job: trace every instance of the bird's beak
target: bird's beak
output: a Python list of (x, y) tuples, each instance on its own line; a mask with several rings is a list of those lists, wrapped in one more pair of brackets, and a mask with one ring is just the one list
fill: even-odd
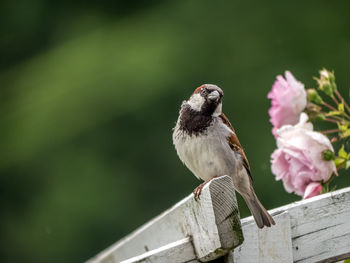
[(208, 99), (211, 101), (218, 101), (218, 100), (220, 97), (220, 95), (218, 91), (215, 90), (213, 91), (208, 95)]

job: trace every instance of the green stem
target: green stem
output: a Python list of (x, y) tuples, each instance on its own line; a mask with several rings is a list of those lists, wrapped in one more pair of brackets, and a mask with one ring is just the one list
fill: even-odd
[(350, 108), (349, 106), (341, 95), (338, 91), (339, 90), (335, 89), (335, 93), (336, 95), (344, 105), (348, 112), (350, 113)]
[[(334, 111), (338, 112), (338, 110), (332, 106), (327, 103), (323, 101), (322, 104), (323, 105), (328, 108), (332, 110), (333, 111)], [(350, 121), (350, 116), (345, 112), (339, 112), (339, 116), (340, 115), (341, 115), (347, 118), (348, 121)]]
[[(327, 118), (335, 119), (343, 122), (344, 120), (344, 118), (342, 117), (337, 116), (333, 115), (334, 116), (327, 116)], [(322, 114), (326, 116), (328, 114), (325, 112), (319, 112)]]
[(341, 131), (338, 129), (331, 129), (329, 130), (321, 131), (322, 134), (337, 133)]
[(323, 105), (332, 110), (333, 111), (339, 111), (337, 109), (327, 103), (323, 101), (322, 104)]
[(334, 96), (333, 94), (331, 97), (335, 104), (338, 105), (339, 105), (339, 103), (335, 97)]
[[(329, 179), (325, 182), (322, 184), (325, 185), (330, 183), (330, 182), (336, 175), (334, 172)], [(338, 171), (338, 166), (337, 169)]]
[(339, 121), (335, 120), (329, 118), (325, 118), (325, 122), (326, 121), (334, 123), (339, 123), (337, 122)]
[(347, 113), (343, 112), (342, 112), (341, 116), (342, 115), (348, 119), (349, 121), (350, 119), (350, 117)]

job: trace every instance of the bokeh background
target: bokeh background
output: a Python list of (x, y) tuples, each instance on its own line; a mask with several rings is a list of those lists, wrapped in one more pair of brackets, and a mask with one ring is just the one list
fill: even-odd
[[(350, 54), (350, 1), (196, 1), (180, 0), (176, 1), (48, 0), (14, 1), (4, 0), (0, 2), (0, 152), (0, 207), (0, 262), (83, 262), (186, 196), (200, 183), (180, 162), (173, 148), (171, 136), (181, 102), (191, 94), (196, 87), (204, 83), (215, 83), (225, 90), (224, 111), (234, 125), (251, 163), (256, 191), (262, 202), (269, 209), (301, 199), (285, 192), (281, 183), (275, 181), (270, 169), (270, 155), (275, 148), (267, 111), (270, 104), (266, 97), (277, 75), (288, 69), (308, 87), (315, 87), (313, 77), (322, 66), (335, 70), (338, 85), (347, 98)], [(350, 184), (349, 176), (343, 174), (334, 182), (339, 188)], [(249, 216), (248, 208), (239, 198), (241, 216)]]

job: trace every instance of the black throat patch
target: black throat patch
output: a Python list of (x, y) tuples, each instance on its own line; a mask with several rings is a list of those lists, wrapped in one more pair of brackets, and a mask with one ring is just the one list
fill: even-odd
[(188, 104), (184, 104), (182, 107), (181, 111), (179, 127), (180, 129), (181, 130), (187, 133), (191, 136), (194, 135), (196, 136), (202, 133), (210, 126), (213, 119), (212, 115), (211, 117), (212, 112), (209, 112), (208, 109), (203, 109), (200, 111), (196, 111), (191, 108)]

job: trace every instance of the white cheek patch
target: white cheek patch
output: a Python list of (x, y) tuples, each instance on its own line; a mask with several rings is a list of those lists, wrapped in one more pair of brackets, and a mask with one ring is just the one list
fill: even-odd
[(222, 114), (222, 104), (220, 101), (220, 103), (217, 107), (212, 115), (212, 116), (217, 117)]
[(200, 111), (202, 106), (203, 105), (205, 101), (203, 97), (198, 93), (197, 93), (193, 95), (192, 95), (188, 102), (188, 103), (191, 107), (192, 109), (196, 111)]

